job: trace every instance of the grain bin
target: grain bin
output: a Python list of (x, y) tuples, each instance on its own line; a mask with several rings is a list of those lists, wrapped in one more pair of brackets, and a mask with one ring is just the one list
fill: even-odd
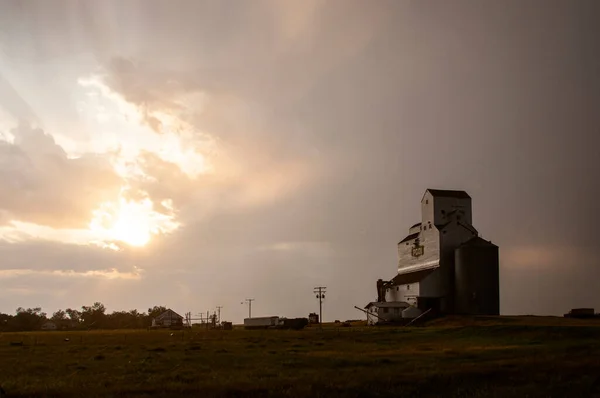
[(497, 246), (479, 237), (475, 237), (458, 247), (455, 251), (455, 312), (459, 314), (482, 315), (499, 315), (499, 252)]

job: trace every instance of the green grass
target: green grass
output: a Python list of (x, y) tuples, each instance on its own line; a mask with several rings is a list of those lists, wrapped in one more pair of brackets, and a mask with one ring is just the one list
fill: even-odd
[(0, 335), (0, 383), (11, 397), (159, 397), (182, 396), (223, 397), (389, 397), (480, 397), (579, 397), (600, 396), (600, 323), (522, 317), (435, 321), (426, 327), (408, 328), (337, 328), (330, 326), (321, 331), (311, 329), (300, 331), (118, 331), (7, 333)]

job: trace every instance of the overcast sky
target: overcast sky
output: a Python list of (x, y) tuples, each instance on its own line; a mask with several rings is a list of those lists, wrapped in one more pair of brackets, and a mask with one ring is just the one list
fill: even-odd
[(2, 0), (0, 10), (0, 311), (12, 313), (19, 306), (41, 306), (48, 312), (103, 301), (109, 311), (165, 305), (177, 311), (197, 313), (223, 306), (222, 317), (239, 323), (248, 311), (241, 301), (254, 297), (253, 315), (305, 316), (319, 307), (312, 286), (327, 286), (324, 320), (364, 318), (354, 307), (376, 299), (375, 280), (392, 278), (397, 268), (396, 244), (420, 218), (420, 199), (427, 188), (464, 189), (473, 197), (473, 223), (483, 237), (500, 246), (501, 310), (502, 314), (560, 314), (579, 306), (600, 308), (600, 247), (595, 229), (600, 211), (600, 3), (596, 1), (315, 1), (34, 1)]

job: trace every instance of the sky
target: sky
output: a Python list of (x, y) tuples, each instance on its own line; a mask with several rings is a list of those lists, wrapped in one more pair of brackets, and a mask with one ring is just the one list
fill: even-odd
[(427, 188), (466, 190), (473, 198), (473, 224), (484, 237), (500, 247), (501, 314), (562, 314), (575, 307), (599, 307), (600, 250), (594, 221), (600, 210), (600, 25), (600, 3), (593, 1), (366, 1), (342, 0), (103, 1), (99, 2), (3, 0), (0, 4), (0, 312), (13, 313), (17, 307), (42, 307), (46, 312), (103, 302), (109, 311), (165, 305), (180, 313), (196, 314), (222, 306), (222, 319), (240, 322), (248, 312), (243, 299), (254, 298), (252, 315), (306, 316), (319, 308), (312, 287), (327, 286), (323, 320), (364, 318), (355, 308), (376, 299), (375, 280), (391, 278), (397, 270), (397, 244), (420, 219), (420, 199)]

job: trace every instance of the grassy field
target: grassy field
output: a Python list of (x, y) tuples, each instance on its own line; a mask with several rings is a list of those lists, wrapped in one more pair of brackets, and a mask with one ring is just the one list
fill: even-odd
[(581, 397), (600, 396), (600, 322), (536, 317), (497, 318), (455, 318), (431, 321), (428, 326), (405, 328), (327, 327), (320, 331), (311, 328), (301, 331), (119, 331), (9, 333), (0, 335), (0, 382), (10, 397), (160, 397), (181, 396), (216, 397), (386, 397), (393, 395), (397, 397)]

